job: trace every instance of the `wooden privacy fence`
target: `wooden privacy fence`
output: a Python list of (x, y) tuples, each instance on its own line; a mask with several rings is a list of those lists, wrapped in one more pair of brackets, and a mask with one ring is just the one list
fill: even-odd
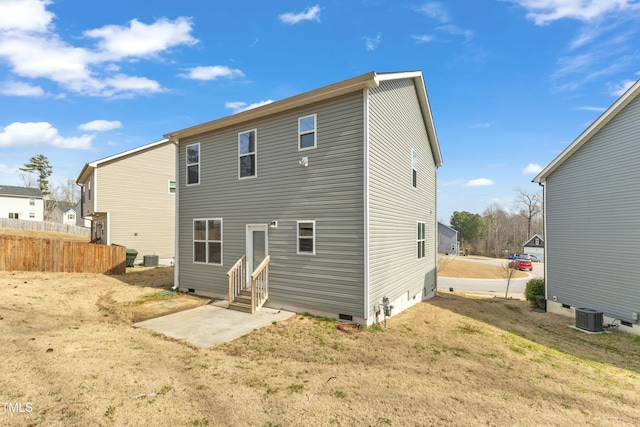
[(0, 236), (0, 270), (9, 271), (33, 271), (79, 273), (98, 273), (114, 275), (126, 273), (126, 246), (111, 246), (69, 241), (30, 238), (18, 236)]

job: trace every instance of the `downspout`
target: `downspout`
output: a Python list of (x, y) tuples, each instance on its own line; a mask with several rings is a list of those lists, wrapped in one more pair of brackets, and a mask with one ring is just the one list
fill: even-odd
[(547, 282), (548, 274), (547, 270), (548, 266), (547, 257), (548, 254), (547, 225), (546, 192), (547, 188), (545, 179), (544, 183), (542, 182), (537, 183), (543, 188), (543, 225), (544, 247), (544, 252), (543, 250), (544, 258), (544, 268), (545, 290), (545, 300), (548, 301), (547, 288), (548, 290)]
[(84, 187), (83, 185), (76, 182), (76, 185), (80, 187), (80, 217), (84, 225)]
[[(434, 264), (435, 266), (434, 283), (434, 287), (433, 291), (435, 297), (439, 296), (438, 291), (438, 255), (439, 243), (438, 220), (438, 214), (437, 216), (438, 208), (438, 195), (437, 188), (438, 176), (437, 172), (439, 167), (436, 164), (434, 173), (435, 177), (435, 197), (434, 218), (435, 242), (435, 246), (434, 250), (435, 260)], [(457, 243), (457, 237), (456, 239), (456, 245)]]
[(168, 138), (175, 146), (175, 153), (174, 157), (175, 161), (175, 169), (174, 178), (176, 183), (175, 188), (174, 220), (174, 283), (172, 290), (176, 291), (179, 287), (179, 239), (179, 178), (178, 180), (179, 172), (179, 140), (172, 136)]
[(364, 115), (363, 122), (364, 126), (363, 161), (364, 186), (363, 191), (364, 234), (363, 242), (364, 250), (363, 254), (364, 258), (363, 268), (364, 280), (364, 312), (365, 324), (369, 326), (370, 302), (370, 277), (369, 273), (370, 265), (369, 255), (370, 233), (370, 219), (369, 212), (370, 206), (369, 193), (370, 189), (369, 182), (369, 122), (368, 118), (369, 114), (369, 89), (365, 88), (363, 91), (364, 103)]

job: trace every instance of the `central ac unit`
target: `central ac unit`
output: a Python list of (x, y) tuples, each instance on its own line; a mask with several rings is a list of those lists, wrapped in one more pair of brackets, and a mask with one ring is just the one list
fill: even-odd
[(589, 308), (575, 308), (576, 320), (576, 326), (577, 328), (592, 332), (603, 332), (603, 313)]

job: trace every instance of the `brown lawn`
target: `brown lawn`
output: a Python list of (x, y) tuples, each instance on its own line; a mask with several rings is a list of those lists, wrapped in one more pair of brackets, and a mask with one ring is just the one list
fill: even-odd
[(386, 326), (374, 326), (351, 335), (338, 330), (335, 322), (301, 315), (254, 332), (232, 342), (209, 349), (200, 348), (131, 326), (134, 320), (204, 303), (203, 299), (181, 294), (160, 294), (171, 288), (173, 268), (146, 269), (138, 267), (121, 276), (19, 272), (0, 272), (0, 368), (1, 426), (143, 426), (468, 426), (475, 425), (510, 426), (625, 426), (640, 425), (640, 338), (614, 331), (608, 334), (588, 335), (568, 327), (573, 319), (532, 311), (526, 302), (517, 300), (477, 299), (448, 294), (426, 301), (389, 319)]

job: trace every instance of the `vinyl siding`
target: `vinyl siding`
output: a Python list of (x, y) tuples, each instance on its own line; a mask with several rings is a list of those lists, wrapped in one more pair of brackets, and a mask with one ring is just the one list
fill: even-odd
[[(228, 285), (226, 273), (245, 252), (246, 224), (267, 224), (278, 220), (278, 228), (268, 229), (268, 251), (272, 258), (269, 273), (269, 306), (362, 317), (364, 292), (363, 149), (363, 92), (358, 92), (180, 141), (179, 158), (179, 284), (181, 289), (193, 289), (199, 294), (227, 299)], [(223, 218), (223, 266), (193, 263), (192, 222), (194, 218)], [(257, 178), (238, 180), (238, 132), (257, 130)], [(317, 113), (317, 149), (298, 151), (298, 118)], [(297, 254), (297, 220), (316, 220), (316, 255)], [(200, 142), (200, 185), (185, 186), (186, 145)], [(309, 167), (302, 167), (299, 163), (302, 157), (309, 157)]]
[(109, 162), (99, 164), (96, 170), (96, 184), (92, 190), (92, 197), (96, 197), (96, 212), (109, 212), (109, 221), (110, 243), (124, 246), (137, 250), (139, 260), (145, 255), (157, 254), (161, 258), (173, 258), (175, 250), (175, 194), (168, 193), (168, 182), (175, 179), (175, 145), (168, 142)]
[(640, 311), (640, 286), (634, 266), (640, 245), (640, 182), (637, 161), (640, 157), (640, 97), (633, 101), (552, 173), (546, 180), (546, 200), (547, 234), (546, 238), (547, 298), (557, 297), (557, 302), (575, 307), (596, 309), (613, 318), (631, 321), (631, 313)]
[[(414, 84), (410, 79), (383, 81), (379, 87), (370, 90), (369, 103), (369, 260), (370, 288), (369, 313), (371, 317), (375, 305), (380, 303), (385, 295), (392, 301), (406, 294), (411, 298), (416, 295), (421, 297), (425, 288), (428, 295), (435, 285), (436, 263), (436, 167), (429, 143)], [(426, 251), (424, 259), (417, 259), (417, 221), (426, 222)], [(412, 148), (418, 152), (417, 189), (412, 186)]]

